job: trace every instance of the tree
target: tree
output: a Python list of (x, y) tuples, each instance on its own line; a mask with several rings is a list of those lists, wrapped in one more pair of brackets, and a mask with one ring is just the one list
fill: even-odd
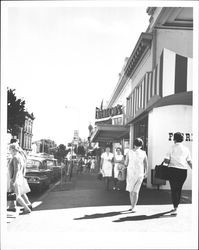
[(85, 155), (85, 148), (81, 145), (79, 146), (78, 146), (77, 150), (77, 154), (83, 156)]
[(64, 144), (60, 144), (57, 148), (58, 149), (54, 152), (54, 156), (57, 160), (58, 159), (59, 162), (62, 162), (66, 156), (68, 152), (68, 150), (66, 150), (66, 146)]
[(26, 112), (25, 111), (25, 101), (21, 99), (17, 99), (16, 95), (15, 94), (15, 89), (8, 89), (7, 92), (7, 132), (11, 133), (13, 136), (18, 134), (21, 126), (22, 127), (24, 125)]

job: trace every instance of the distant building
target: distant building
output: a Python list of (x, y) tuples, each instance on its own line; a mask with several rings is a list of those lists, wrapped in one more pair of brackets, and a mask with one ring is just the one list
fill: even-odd
[(57, 147), (56, 143), (53, 140), (47, 139), (40, 139), (42, 140), (34, 141), (32, 144), (32, 148), (35, 154), (36, 153), (49, 153), (47, 154), (51, 153), (51, 150)]
[(32, 145), (33, 127), (33, 122), (35, 118), (33, 114), (28, 114), (30, 113), (26, 112), (24, 124), (23, 128), (22, 126), (18, 135), (18, 138), (20, 146), (27, 152), (30, 152), (32, 149)]

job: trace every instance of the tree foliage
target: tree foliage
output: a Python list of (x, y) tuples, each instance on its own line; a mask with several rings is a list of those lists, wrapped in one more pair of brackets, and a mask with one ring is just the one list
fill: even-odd
[(13, 135), (13, 136), (18, 134), (20, 127), (22, 127), (24, 124), (26, 112), (25, 111), (25, 101), (17, 98), (15, 93), (15, 89), (8, 89), (7, 92), (7, 131)]
[(64, 144), (60, 144), (57, 148), (58, 149), (54, 152), (54, 156), (57, 160), (58, 159), (59, 162), (62, 162), (66, 156), (68, 152), (68, 150), (67, 150), (65, 145)]
[(85, 155), (85, 148), (81, 145), (79, 146), (78, 146), (77, 150), (77, 154), (83, 156)]

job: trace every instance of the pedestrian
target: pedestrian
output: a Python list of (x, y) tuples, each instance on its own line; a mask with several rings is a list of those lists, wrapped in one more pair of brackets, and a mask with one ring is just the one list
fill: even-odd
[(119, 186), (119, 182), (118, 177), (120, 172), (121, 170), (121, 172), (125, 170), (124, 163), (124, 156), (122, 154), (121, 148), (119, 147), (117, 148), (116, 149), (116, 153), (114, 157), (114, 166), (113, 170), (114, 169), (113, 173), (114, 181), (114, 185), (113, 190), (120, 190)]
[(174, 144), (166, 155), (164, 162), (169, 165), (168, 166), (169, 181), (171, 189), (171, 196), (173, 207), (172, 213), (173, 215), (177, 215), (177, 209), (179, 205), (181, 197), (181, 193), (183, 185), (187, 177), (187, 174), (188, 164), (192, 170), (192, 162), (190, 153), (189, 149), (185, 146), (183, 144), (184, 136), (182, 133), (178, 132), (174, 134)]
[(67, 155), (67, 176), (69, 179), (70, 182), (72, 178), (72, 171), (73, 167), (72, 156), (71, 150), (70, 149)]
[(86, 165), (86, 173), (89, 173), (90, 172), (91, 164), (91, 158), (89, 157), (87, 162)]
[(84, 162), (82, 158), (81, 157), (79, 163), (80, 173), (84, 172), (83, 171), (83, 166)]
[[(21, 157), (22, 168), (23, 180), (24, 192), (21, 193), (21, 195), (24, 200), (31, 210), (32, 210), (32, 205), (27, 195), (25, 194), (29, 192), (30, 192), (30, 190), (29, 186), (25, 177), (26, 173), (27, 157), (26, 153), (24, 151), (19, 145), (19, 143), (17, 139), (13, 138), (10, 142), (10, 145), (16, 145), (16, 146)], [(8, 211), (16, 211), (16, 206), (15, 201), (11, 201), (9, 206)], [(9, 189), (11, 190), (9, 191), (14, 191), (14, 189), (13, 185), (10, 185)], [(10, 159), (8, 164), (10, 167), (10, 161), (13, 159)], [(9, 176), (9, 178), (11, 181), (10, 177), (10, 173)], [(26, 192), (25, 191), (26, 189)]]
[(114, 159), (113, 153), (110, 152), (110, 148), (111, 147), (107, 146), (105, 151), (106, 152), (102, 153), (101, 158), (100, 166), (102, 173), (103, 176), (106, 184), (106, 190), (109, 190), (109, 186), (111, 178), (112, 178), (113, 164), (113, 157)]
[(148, 167), (148, 163), (147, 156), (145, 151), (141, 149), (143, 145), (143, 142), (141, 138), (136, 138), (134, 141), (134, 148), (129, 150), (126, 156), (125, 166), (126, 165), (127, 166), (126, 189), (129, 193), (131, 205), (130, 211), (135, 212), (135, 207), (137, 203), (139, 195), (139, 191), (144, 178), (145, 178), (147, 173)]
[(90, 170), (92, 174), (94, 172), (95, 168), (95, 157), (93, 156), (91, 160), (91, 170)]
[[(26, 193), (30, 191), (29, 187), (27, 186), (27, 182), (24, 177), (24, 172), (25, 172), (24, 168), (24, 164), (23, 159), (20, 153), (20, 149), (18, 145), (16, 143), (12, 143), (9, 147), (9, 150), (12, 156), (12, 158), (9, 164), (10, 174), (11, 181), (11, 185), (13, 189), (17, 196), (17, 201), (24, 209), (24, 213), (30, 213), (31, 211), (31, 204), (27, 204), (29, 203), (28, 197), (27, 199)], [(22, 196), (23, 194), (23, 198)]]
[(68, 181), (67, 180), (67, 164), (68, 166), (67, 160), (68, 162), (67, 158), (65, 158), (64, 163), (63, 173), (64, 177), (64, 182)]

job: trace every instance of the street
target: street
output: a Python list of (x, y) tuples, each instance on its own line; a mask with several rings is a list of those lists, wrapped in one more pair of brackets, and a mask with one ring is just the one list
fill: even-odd
[[(169, 212), (172, 208), (170, 200), (170, 192), (165, 190), (153, 190), (142, 187), (138, 204), (136, 209), (136, 213), (127, 212), (130, 206), (129, 201), (128, 192), (124, 191), (106, 191), (103, 182), (96, 179), (96, 174), (83, 174), (73, 177), (71, 182), (63, 183), (58, 183), (51, 189), (38, 198), (35, 194), (30, 195), (30, 198), (33, 202), (33, 213), (26, 215), (19, 215), (7, 225), (8, 233), (36, 233), (40, 232), (51, 233), (65, 233), (98, 232), (104, 233), (107, 232), (135, 232), (159, 232), (187, 232), (191, 231), (192, 221), (191, 191), (183, 191), (181, 203), (178, 216), (171, 216)], [(19, 244), (20, 248), (24, 246)]]

